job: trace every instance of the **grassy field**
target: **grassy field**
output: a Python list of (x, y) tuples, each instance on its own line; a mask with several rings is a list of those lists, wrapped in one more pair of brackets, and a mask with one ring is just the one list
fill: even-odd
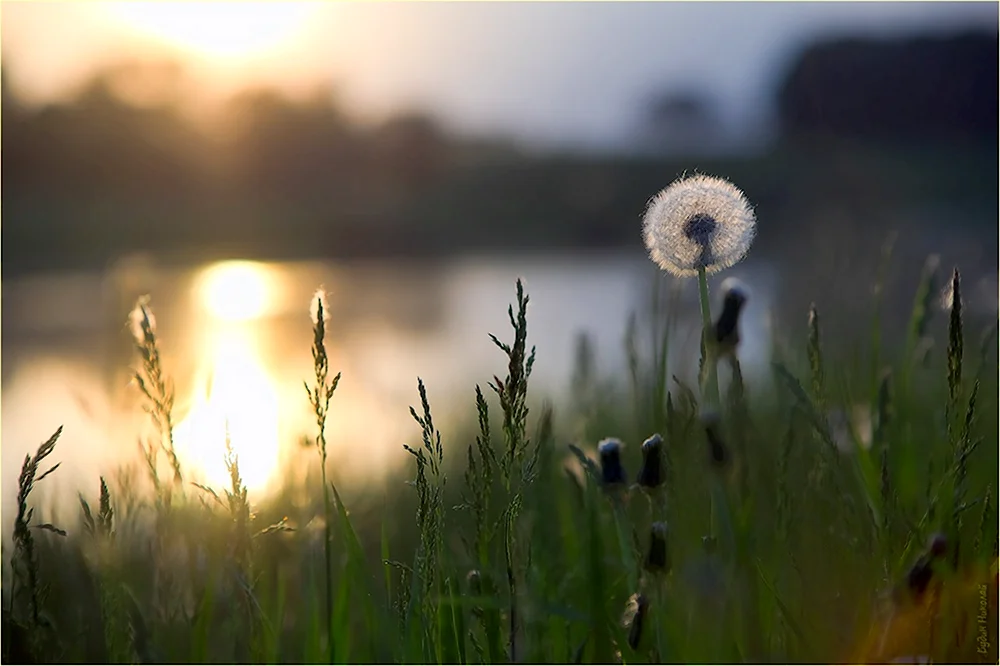
[[(528, 296), (518, 281), (507, 334), (497, 336), (497, 375), (470, 389), (467, 424), (437, 424), (432, 415), (433, 388), (418, 381), (414, 397), (415, 442), (399, 452), (412, 457), (413, 475), (387, 496), (360, 491), (341, 498), (336, 467), (328, 463), (323, 428), (339, 377), (328, 365), (322, 297), (314, 304), (312, 345), (316, 371), (306, 384), (316, 418), (314, 466), (303, 486), (287, 487), (261, 506), (250, 506), (234, 455), (228, 460), (232, 484), (225, 490), (193, 486), (172, 451), (172, 393), (147, 306), (136, 306), (137, 380), (160, 438), (143, 444), (144, 474), (93, 479), (94, 501), (80, 497), (79, 514), (55, 526), (31, 507), (35, 485), (60, 483), (58, 432), (23, 462), (12, 551), (4, 554), (3, 651), (4, 662), (309, 662), (559, 663), (997, 661), (997, 417), (996, 330), (963, 330), (959, 273), (943, 274), (929, 263), (915, 291), (912, 318), (905, 339), (883, 341), (875, 316), (856, 325), (857, 340), (826, 341), (821, 311), (802, 312), (801, 329), (784, 332), (773, 356), (773, 390), (755, 391), (740, 379), (739, 366), (704, 348), (702, 385), (686, 386), (666, 371), (672, 325), (668, 300), (646, 347), (634, 326), (627, 345), (631, 369), (626, 377), (593, 377), (582, 355), (569, 411), (558, 415), (532, 396)], [(953, 294), (947, 316), (933, 317), (941, 287)], [(878, 311), (870, 295), (864, 311)]]

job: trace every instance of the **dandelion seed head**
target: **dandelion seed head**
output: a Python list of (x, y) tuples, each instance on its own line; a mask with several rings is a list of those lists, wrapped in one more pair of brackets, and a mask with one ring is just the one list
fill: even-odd
[(328, 296), (324, 288), (320, 287), (315, 291), (310, 304), (310, 315), (314, 325), (319, 323), (318, 316), (319, 310), (321, 305), (323, 321), (327, 321), (329, 318)]
[(719, 178), (699, 175), (678, 180), (657, 194), (649, 203), (643, 221), (643, 237), (651, 258), (660, 268), (680, 277), (696, 276), (700, 267), (708, 274), (716, 273), (739, 262), (748, 252), (756, 233), (756, 219), (752, 207), (741, 190), (727, 181)]

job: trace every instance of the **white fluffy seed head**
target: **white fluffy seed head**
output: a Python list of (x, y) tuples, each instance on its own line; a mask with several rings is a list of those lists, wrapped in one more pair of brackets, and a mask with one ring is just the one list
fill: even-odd
[(678, 180), (659, 193), (650, 201), (643, 220), (644, 240), (651, 258), (660, 268), (680, 277), (696, 276), (700, 267), (708, 274), (719, 272), (739, 262), (748, 252), (756, 233), (756, 220), (752, 207), (741, 190), (727, 181), (719, 178), (699, 175)]

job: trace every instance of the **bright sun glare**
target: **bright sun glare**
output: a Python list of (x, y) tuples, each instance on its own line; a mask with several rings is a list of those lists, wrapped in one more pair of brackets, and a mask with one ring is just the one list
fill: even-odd
[(264, 54), (292, 40), (306, 24), (316, 4), (293, 2), (116, 2), (105, 5), (112, 18), (130, 30), (168, 43), (205, 57), (221, 60), (235, 60)]
[(204, 306), (214, 318), (224, 321), (244, 321), (258, 318), (264, 314), (271, 296), (269, 286), (271, 281), (266, 267), (252, 262), (225, 262), (213, 266), (205, 271), (199, 280)]
[(197, 291), (211, 317), (203, 349), (208, 353), (206, 372), (198, 383), (205, 390), (197, 392), (188, 416), (176, 427), (174, 433), (179, 456), (199, 470), (212, 487), (228, 487), (229, 475), (225, 466), (225, 446), (227, 426), (232, 447), (238, 457), (240, 473), (247, 488), (252, 491), (264, 489), (279, 463), (278, 398), (274, 383), (263, 366), (253, 343), (253, 324), (264, 312), (268, 304), (270, 277), (265, 267), (247, 262), (218, 264), (207, 270), (197, 284)]

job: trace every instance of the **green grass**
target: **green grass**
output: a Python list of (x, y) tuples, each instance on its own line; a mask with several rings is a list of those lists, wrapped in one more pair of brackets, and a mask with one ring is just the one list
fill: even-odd
[[(910, 330), (897, 344), (883, 339), (876, 317), (859, 339), (827, 345), (818, 306), (802, 313), (801, 330), (781, 332), (793, 345), (775, 350), (772, 389), (743, 385), (738, 363), (717, 365), (709, 347), (704, 377), (712, 415), (702, 408), (702, 386), (688, 387), (666, 370), (675, 310), (660, 306), (647, 350), (634, 319), (626, 343), (630, 371), (623, 378), (595, 376), (583, 343), (568, 413), (556, 414), (529, 390), (534, 351), (529, 345), (528, 297), (518, 281), (508, 343), (495, 336), (499, 374), (470, 389), (468, 423), (439, 424), (432, 415), (433, 388), (417, 380), (414, 443), (399, 452), (412, 457), (413, 477), (383, 496), (363, 491), (344, 497), (328, 476), (324, 426), (339, 375), (330, 381), (321, 298), (313, 318), (314, 386), (306, 388), (316, 417), (319, 470), (308, 477), (309, 502), (295, 502), (290, 488), (259, 507), (249, 505), (235, 454), (226, 454), (232, 484), (222, 492), (188, 483), (172, 445), (172, 388), (159, 358), (155, 328), (145, 302), (137, 310), (138, 380), (159, 438), (143, 442), (144, 478), (110, 474), (92, 482), (100, 497), (95, 511), (81, 495), (79, 519), (57, 527), (34, 515), (30, 503), (33, 486), (58, 480), (41, 463), (57, 453), (59, 430), (23, 463), (9, 572), (3, 579), (3, 657), (17, 662), (298, 662), (573, 663), (878, 661), (926, 656), (934, 661), (996, 661), (997, 491), (997, 376), (993, 371), (996, 326), (985, 332), (964, 330), (958, 271), (951, 277), (955, 298), (946, 322), (932, 319), (935, 266), (929, 265), (915, 292)], [(607, 485), (595, 445), (607, 436), (619, 439), (628, 483)], [(873, 415), (869, 432), (831, 428), (830, 409), (860, 405)], [(662, 475), (638, 475), (650, 455), (661, 455)], [(664, 441), (654, 454), (639, 445), (656, 432)], [(942, 534), (947, 552), (936, 556), (927, 543)], [(927, 335), (947, 341), (922, 352)]]

